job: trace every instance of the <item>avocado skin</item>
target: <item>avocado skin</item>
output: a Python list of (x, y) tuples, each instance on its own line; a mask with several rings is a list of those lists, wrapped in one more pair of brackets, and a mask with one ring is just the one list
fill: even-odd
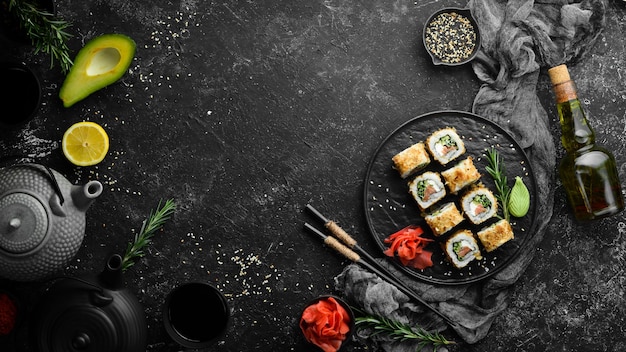
[[(132, 38), (122, 34), (105, 34), (92, 39), (78, 52), (73, 65), (65, 79), (60, 91), (59, 96), (63, 103), (64, 107), (70, 107), (96, 91), (101, 89), (119, 80), (129, 68), (135, 53), (136, 45)], [(93, 63), (93, 59), (98, 55), (102, 55), (103, 51), (119, 55), (119, 61), (108, 71), (95, 74), (89, 71), (90, 67)]]

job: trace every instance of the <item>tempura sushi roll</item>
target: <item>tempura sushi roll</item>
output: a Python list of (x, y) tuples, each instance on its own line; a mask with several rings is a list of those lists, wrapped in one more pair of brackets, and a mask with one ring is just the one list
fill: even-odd
[(481, 175), (474, 165), (472, 156), (470, 156), (465, 159), (453, 167), (442, 172), (441, 173), (450, 192), (454, 195), (464, 188), (476, 182), (480, 179)]
[(477, 235), (481, 242), (487, 252), (490, 252), (498, 248), (505, 243), (514, 238), (513, 230), (509, 222), (505, 219), (502, 219), (497, 222), (489, 226), (484, 228), (477, 233)]
[(428, 171), (415, 177), (409, 184), (409, 192), (413, 197), (422, 211), (431, 206), (441, 199), (445, 197), (446, 194), (445, 187), (439, 175), (440, 174)]
[(461, 199), (462, 209), (472, 224), (481, 224), (496, 214), (498, 208), (498, 204), (497, 200), (491, 191), (481, 184), (470, 188), (468, 192), (465, 193)]
[(426, 142), (428, 150), (436, 161), (437, 160), (440, 164), (445, 165), (457, 158), (465, 152), (465, 147), (463, 141), (456, 132), (455, 128), (447, 127), (434, 132), (427, 138)]
[(456, 226), (464, 220), (464, 217), (453, 202), (448, 202), (443, 205), (424, 217), (425, 220), (435, 236), (439, 236), (447, 232)]
[(423, 142), (419, 142), (405, 149), (399, 153), (393, 156), (392, 160), (394, 164), (394, 168), (399, 172), (401, 177), (405, 178), (427, 166), (431, 160), (426, 150)]
[(475, 259), (481, 260), (482, 258), (479, 247), (471, 231), (466, 229), (455, 232), (445, 243), (445, 250), (446, 256), (452, 265), (457, 268), (462, 268), (466, 266)]

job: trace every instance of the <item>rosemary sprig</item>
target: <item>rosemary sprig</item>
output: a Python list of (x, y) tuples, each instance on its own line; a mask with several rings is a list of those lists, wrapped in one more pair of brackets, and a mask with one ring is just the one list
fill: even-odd
[(510, 218), (508, 207), (510, 193), (510, 189), (507, 182), (506, 170), (501, 157), (495, 148), (493, 147), (487, 150), (487, 157), (489, 165), (486, 168), (487, 172), (491, 175), (494, 180), (498, 193), (495, 197), (499, 200), (503, 213), (503, 218), (508, 221)]
[(358, 329), (371, 329), (374, 331), (370, 336), (384, 334), (393, 339), (401, 342), (410, 341), (418, 341), (416, 352), (430, 345), (433, 347), (433, 352), (436, 352), (437, 348), (446, 345), (456, 344), (455, 342), (448, 340), (442, 335), (437, 332), (431, 333), (420, 327), (412, 327), (406, 324), (402, 323), (383, 317), (372, 315), (366, 315), (355, 318), (355, 323)]
[(67, 40), (73, 36), (66, 31), (72, 25), (64, 20), (58, 19), (54, 14), (38, 8), (26, 0), (9, 0), (9, 9), (16, 17), (19, 22), (20, 26), (27, 34), (35, 48), (35, 53), (43, 52), (50, 55), (50, 68), (54, 67), (55, 61), (58, 61), (63, 73), (67, 73), (73, 64), (69, 54), (69, 49), (67, 45)]
[(176, 206), (173, 200), (169, 199), (162, 205), (160, 200), (156, 210), (157, 211), (151, 211), (148, 219), (143, 221), (142, 227), (139, 233), (135, 235), (133, 242), (128, 244), (127, 248), (122, 261), (122, 271), (125, 271), (133, 265), (137, 259), (145, 256), (144, 248), (148, 246), (157, 230), (159, 230), (174, 212), (176, 208)]

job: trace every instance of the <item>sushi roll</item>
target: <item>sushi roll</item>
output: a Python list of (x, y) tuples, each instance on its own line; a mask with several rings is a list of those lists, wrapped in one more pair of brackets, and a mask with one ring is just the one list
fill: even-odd
[(442, 172), (441, 173), (450, 192), (454, 195), (464, 188), (476, 182), (480, 179), (481, 175), (474, 165), (472, 156), (470, 156), (465, 159), (453, 167)]
[(441, 199), (445, 197), (446, 193), (444, 184), (442, 182), (438, 173), (428, 171), (414, 178), (409, 184), (409, 192), (413, 197), (422, 211), (431, 206)]
[(449, 202), (444, 204), (436, 210), (424, 217), (425, 220), (435, 236), (439, 236), (449, 231), (465, 219), (453, 202)]
[(445, 252), (448, 259), (453, 266), (460, 269), (466, 266), (475, 259), (481, 260), (482, 258), (479, 247), (471, 231), (466, 229), (455, 232), (445, 243)]
[(469, 191), (465, 193), (461, 199), (462, 208), (471, 223), (476, 224), (481, 224), (496, 214), (498, 206), (498, 202), (492, 192), (481, 184), (473, 187)]
[(392, 160), (394, 164), (394, 168), (399, 172), (401, 177), (405, 178), (427, 166), (431, 160), (426, 150), (423, 142), (419, 142), (405, 149), (399, 153), (393, 156)]
[(487, 252), (491, 252), (510, 240), (514, 238), (513, 230), (509, 222), (505, 219), (501, 219), (501, 220), (489, 226), (484, 228), (477, 233), (479, 239)]
[(456, 132), (455, 128), (447, 127), (434, 132), (428, 137), (426, 141), (428, 149), (434, 159), (438, 161), (440, 164), (445, 165), (457, 158), (465, 152), (465, 147), (463, 141)]

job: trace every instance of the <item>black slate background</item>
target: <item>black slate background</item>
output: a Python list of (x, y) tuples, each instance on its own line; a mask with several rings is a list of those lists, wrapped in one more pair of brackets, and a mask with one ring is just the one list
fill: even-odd
[[(445, 6), (465, 6), (465, 1), (237, 1), (57, 0), (57, 14), (73, 23), (70, 46), (75, 53), (92, 36), (119, 31), (130, 36), (137, 42), (137, 53), (128, 73), (115, 84), (66, 109), (57, 98), (64, 76), (27, 45), (5, 45), (0, 56), (24, 61), (40, 75), (43, 87), (43, 104), (37, 116), (23, 128), (0, 131), (0, 154), (26, 154), (66, 175), (74, 184), (96, 179), (105, 184), (105, 191), (88, 212), (84, 246), (63, 274), (76, 275), (100, 271), (109, 252), (122, 252), (149, 212), (161, 199), (174, 198), (180, 208), (149, 249), (146, 257), (126, 273), (125, 280), (144, 305), (149, 325), (149, 352), (181, 350), (167, 338), (161, 325), (160, 308), (168, 291), (184, 281), (210, 281), (226, 294), (232, 309), (231, 327), (211, 351), (301, 351), (307, 347), (296, 327), (303, 304), (318, 295), (333, 293), (333, 278), (348, 263), (302, 229), (303, 222), (313, 220), (301, 210), (309, 202), (350, 231), (364, 248), (376, 251), (365, 224), (362, 202), (363, 181), (369, 158), (386, 135), (408, 119), (427, 112), (448, 109), (469, 111), (479, 84), (469, 66), (451, 68), (433, 67), (421, 43), (421, 27), (431, 13)], [(512, 290), (509, 308), (496, 320), (488, 336), (477, 345), (456, 345), (451, 351), (541, 351), (548, 350), (621, 351), (626, 348), (624, 294), (626, 250), (624, 214), (590, 224), (574, 223), (558, 182), (554, 218), (530, 268)], [(626, 73), (625, 44), (626, 8), (618, 1), (609, 2), (606, 28), (590, 57), (570, 68), (600, 143), (613, 149), (625, 181), (626, 89), (621, 81)], [(101, 123), (110, 135), (111, 149), (104, 162), (95, 167), (75, 168), (63, 158), (59, 143), (65, 129), (81, 119)], [(16, 292), (26, 306), (31, 307), (48, 283), (0, 283)], [(540, 98), (551, 117), (556, 115), (547, 74), (539, 82)], [(551, 119), (554, 141), (559, 144), (558, 120)], [(371, 350), (361, 343), (352, 342), (347, 350)], [(24, 338), (15, 347), (20, 351), (30, 350)]]

